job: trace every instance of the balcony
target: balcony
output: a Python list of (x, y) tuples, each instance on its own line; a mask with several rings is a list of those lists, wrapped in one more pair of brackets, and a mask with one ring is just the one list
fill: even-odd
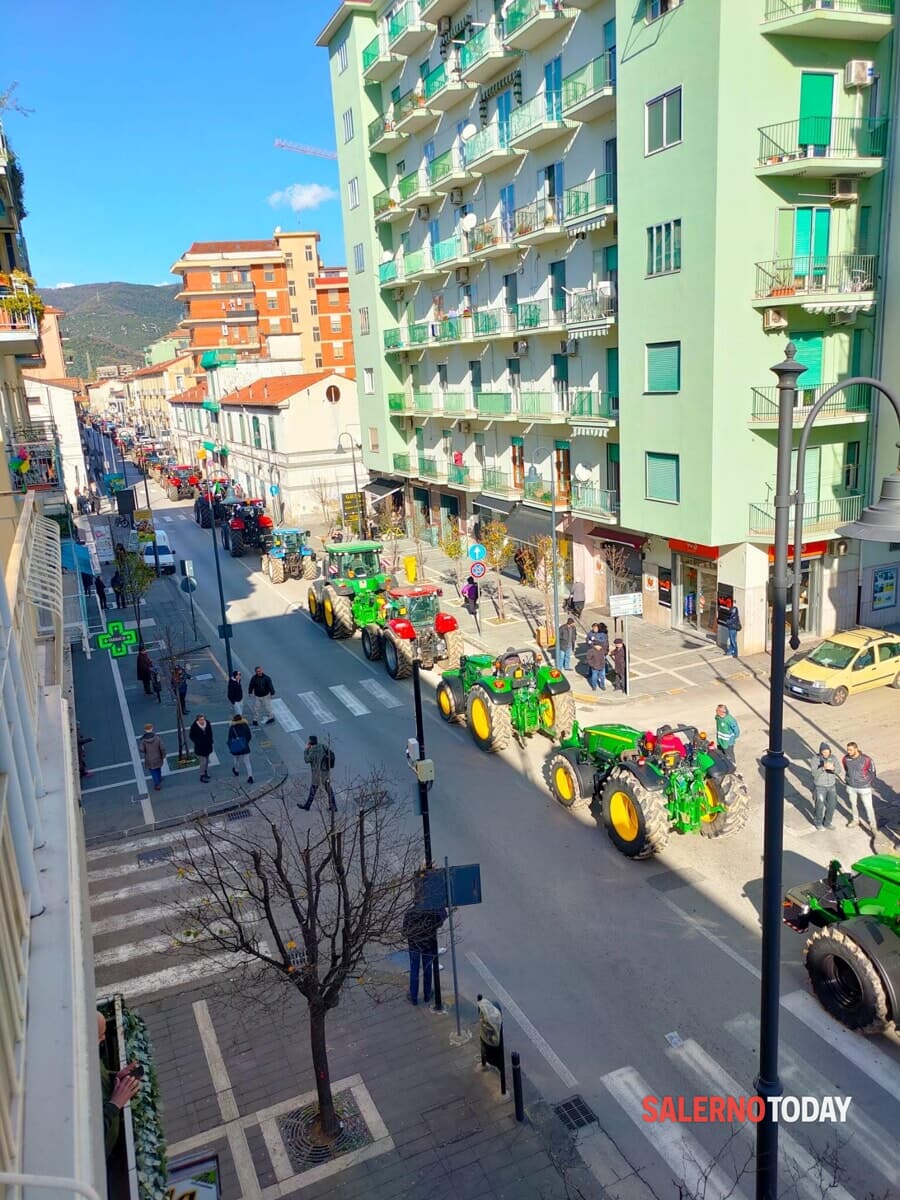
[(763, 34), (863, 41), (879, 41), (890, 34), (895, 0), (765, 0)]
[(475, 182), (475, 178), (468, 169), (458, 148), (453, 147), (432, 160), (428, 165), (429, 178), (434, 189), (439, 192), (444, 193), (456, 188), (462, 188), (467, 184)]
[(423, 78), (425, 103), (433, 112), (447, 112), (471, 93), (472, 85), (461, 79), (455, 54), (450, 62), (442, 62)]
[(416, 250), (405, 253), (402, 262), (402, 273), (404, 281), (413, 281), (427, 278), (432, 272), (432, 266), (428, 248), (423, 246)]
[(568, 413), (569, 422), (573, 424), (595, 424), (599, 426), (611, 426), (617, 424), (619, 413), (619, 397), (607, 392), (570, 390)]
[(516, 332), (515, 314), (506, 308), (498, 307), (485, 307), (474, 310), (473, 319), (473, 337), (478, 338), (493, 338), (512, 335)]
[(811, 178), (830, 178), (836, 176), (870, 177), (883, 169), (888, 140), (889, 124), (888, 119), (810, 117), (760, 128), (759, 150), (756, 171), (759, 176), (801, 176)]
[(413, 392), (413, 408), (417, 414), (430, 415), (436, 412), (439, 406), (437, 396), (429, 390), (417, 390)]
[(605, 333), (615, 323), (617, 311), (617, 301), (612, 283), (602, 280), (596, 288), (582, 292), (571, 293), (566, 298), (566, 326), (571, 337), (587, 336)]
[(362, 71), (363, 77), (367, 83), (378, 82), (383, 82), (399, 71), (402, 66), (403, 60), (399, 54), (392, 52), (382, 35), (377, 35), (362, 51)]
[(482, 491), (491, 495), (503, 497), (518, 496), (522, 494), (523, 482), (521, 478), (494, 467), (486, 467), (483, 471)]
[(476, 412), (474, 394), (468, 390), (463, 391), (445, 391), (441, 393), (441, 414), (454, 419), (474, 415)]
[[(868, 385), (856, 384), (839, 393), (827, 402), (817, 415), (817, 424), (831, 424), (860, 423), (868, 420), (871, 408), (871, 389)], [(749, 424), (757, 428), (778, 428), (778, 394), (777, 387), (769, 385), (751, 389), (752, 402)], [(797, 403), (792, 414), (794, 426), (801, 426), (807, 418), (810, 408), (822, 394), (834, 384), (825, 384), (804, 388), (802, 374), (798, 380)]]
[(391, 51), (400, 55), (407, 56), (430, 39), (434, 33), (434, 27), (421, 19), (419, 0), (406, 0), (395, 11), (387, 23), (387, 40)]
[(508, 134), (500, 128), (497, 122), (493, 122), (477, 132), (466, 144), (466, 166), (473, 173), (479, 176), (487, 174), (507, 165), (518, 157), (518, 152), (508, 146)]
[(408, 476), (412, 476), (415, 473), (411, 463), (411, 456), (407, 453), (395, 453), (393, 456), (393, 469), (395, 473)]
[(370, 123), (368, 127), (368, 142), (370, 151), (384, 153), (402, 144), (406, 139), (407, 135), (397, 129), (394, 120), (386, 114), (382, 114)]
[(843, 254), (832, 256), (807, 255), (756, 264), (755, 306), (777, 306), (782, 308), (799, 303), (807, 312), (824, 313), (843, 311), (868, 311), (874, 306), (878, 259), (876, 255)]
[(574, 9), (570, 9), (555, 0), (515, 0), (507, 9), (504, 20), (505, 42), (512, 48), (523, 51), (533, 49), (550, 38), (568, 29), (577, 15)]
[(472, 258), (485, 258), (498, 257), (516, 251), (512, 238), (512, 219), (495, 218), (475, 227), (469, 237), (469, 253)]
[(551, 489), (551, 481), (537, 476), (526, 476), (523, 485), (523, 498), (525, 502), (548, 507), (552, 505), (558, 508), (568, 508), (570, 499), (569, 487), (566, 482), (557, 480), (555, 490), (555, 497)]
[(566, 416), (564, 398), (555, 392), (521, 391), (518, 395), (517, 411), (523, 421), (543, 421), (547, 422), (564, 421)]
[(463, 238), (458, 235), (454, 235), (431, 245), (431, 258), (436, 269), (440, 271), (448, 271), (458, 266), (468, 262), (468, 255)]
[(549, 332), (566, 332), (566, 314), (561, 300), (554, 299), (552, 303), (546, 299), (541, 300), (530, 300), (519, 303), (516, 307), (516, 331), (526, 333)]
[(434, 188), (430, 181), (426, 168), (419, 168), (400, 179), (398, 189), (401, 205), (409, 209), (444, 199)]
[(408, 220), (410, 216), (409, 211), (401, 207), (399, 191), (395, 188), (390, 188), (378, 193), (373, 199), (373, 214), (375, 223), (391, 223), (402, 220)]
[[(803, 504), (802, 519), (802, 531), (804, 536), (808, 534), (821, 534), (832, 535), (838, 526), (858, 519), (864, 503), (864, 495), (859, 492), (849, 492), (842, 496), (808, 501)], [(769, 502), (750, 504), (748, 533), (752, 537), (773, 537), (775, 528), (775, 507)], [(791, 526), (792, 532), (794, 519), (792, 511)]]
[(403, 393), (388, 393), (388, 410), (390, 414), (399, 415), (410, 414), (413, 410), (413, 402)]
[(0, 355), (29, 356), (38, 354), (40, 350), (39, 316), (42, 310), (41, 301), (29, 283), (15, 275), (3, 274), (0, 278)]
[(383, 344), (385, 352), (389, 353), (403, 350), (404, 346), (404, 331), (399, 327), (385, 329), (383, 333)]
[(397, 102), (395, 106), (395, 118), (397, 130), (405, 135), (421, 130), (435, 123), (440, 114), (432, 111), (428, 106), (420, 82), (416, 87), (406, 92)]
[(592, 60), (588, 64), (564, 78), (562, 84), (562, 111), (567, 118), (587, 122), (609, 114), (615, 108), (615, 65), (613, 52), (607, 52)]
[(618, 519), (619, 505), (619, 496), (617, 491), (609, 489), (604, 489), (590, 483), (580, 483), (574, 480), (571, 485), (571, 507), (574, 512), (583, 512), (594, 518), (599, 518), (610, 523), (614, 522)]
[(607, 218), (615, 213), (617, 193), (617, 174), (607, 173), (568, 188), (565, 192), (564, 220), (566, 227), (574, 232), (594, 228), (600, 225), (605, 225)]
[(479, 418), (497, 418), (508, 417), (513, 414), (513, 408), (512, 393), (506, 392), (476, 391), (475, 396), (475, 407)]
[(470, 315), (463, 316), (444, 316), (433, 322), (431, 331), (435, 342), (440, 344), (469, 341), (473, 335), (473, 320)]
[(449, 464), (447, 470), (447, 483), (451, 486), (465, 490), (482, 491), (482, 482), (480, 473), (477, 468), (462, 464)]
[(560, 92), (551, 92), (538, 95), (512, 112), (510, 117), (509, 144), (513, 150), (528, 150), (535, 149), (572, 131), (575, 127), (575, 123), (563, 117)]
[(8, 428), (6, 432), (6, 453), (13, 492), (21, 494), (33, 491), (47, 493), (63, 491), (63, 486), (60, 479), (60, 456), (56, 426), (52, 421), (34, 421), (27, 425)]
[(422, 18), (435, 23), (440, 17), (451, 16), (460, 8), (460, 0), (420, 0), (420, 11)]
[(446, 478), (446, 468), (438, 462), (436, 458), (430, 456), (418, 455), (417, 458), (416, 468), (417, 476), (422, 479), (440, 481)]
[(489, 24), (479, 30), (460, 49), (459, 55), (460, 75), (463, 80), (475, 84), (484, 84), (502, 72), (518, 54), (506, 48), (494, 24)]
[(515, 211), (513, 215), (513, 237), (517, 245), (535, 245), (558, 239), (567, 233), (563, 221), (563, 201), (561, 196), (555, 198), (542, 198)]

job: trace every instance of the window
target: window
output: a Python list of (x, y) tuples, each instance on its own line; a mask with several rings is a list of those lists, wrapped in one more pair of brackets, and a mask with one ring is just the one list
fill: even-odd
[(647, 275), (651, 276), (679, 271), (681, 267), (681, 220), (677, 219), (647, 228)]
[(315, 277), (313, 273), (307, 273), (307, 286), (309, 290), (313, 290), (315, 287)]
[(680, 503), (679, 456), (675, 454), (647, 452), (645, 456), (646, 484), (646, 499), (674, 503)]
[(342, 319), (339, 315), (338, 317), (332, 316), (330, 319), (330, 329), (333, 334), (335, 333), (340, 334), (342, 329)]
[(317, 343), (321, 341), (321, 336), (319, 328), (315, 327), (313, 330), (313, 341)]
[(359, 207), (359, 184), (358, 177), (353, 177), (348, 182), (348, 203), (351, 210)]
[(656, 20), (668, 12), (680, 6), (681, 0), (645, 0), (645, 20), (649, 23)]
[(252, 437), (253, 445), (255, 449), (262, 449), (262, 443), (260, 429), (260, 422), (257, 416), (251, 417)]
[(681, 342), (666, 342), (646, 345), (646, 393), (672, 393), (680, 391), (680, 366)]
[(375, 388), (374, 369), (368, 367), (363, 369), (363, 388), (364, 394), (371, 395), (375, 393)]
[(292, 280), (288, 282), (288, 294), (292, 297), (296, 296), (296, 282)]
[(267, 309), (274, 312), (278, 307), (278, 301), (277, 297), (269, 296), (267, 299)]
[(264, 267), (264, 282), (270, 283), (275, 281), (275, 271), (274, 267)]
[(378, 453), (379, 449), (379, 438), (378, 429), (375, 427), (368, 427), (368, 439), (370, 451)]
[(333, 353), (334, 359), (344, 359), (344, 343), (339, 341), (332, 342)]
[(229, 331), (229, 326), (226, 324), (221, 324), (221, 331), (222, 335), (227, 335)]
[(291, 269), (293, 268), (293, 255), (289, 252), (285, 252), (285, 264), (286, 268)]
[(844, 449), (843, 478), (843, 487), (849, 491), (857, 490), (859, 482), (861, 442), (857, 440), (846, 443)]
[(338, 71), (341, 75), (348, 68), (348, 46), (347, 39), (345, 38), (337, 45), (336, 55), (338, 67)]
[(345, 143), (349, 142), (354, 137), (354, 121), (352, 109), (346, 109), (342, 115), (342, 120), (344, 140)]
[(298, 309), (293, 306), (290, 310), (291, 321), (294, 323), (298, 323)]
[(370, 334), (370, 319), (368, 307), (361, 307), (359, 310), (360, 334), (364, 336)]
[(682, 140), (682, 91), (680, 87), (646, 103), (646, 153), (651, 154), (676, 144)]
[(317, 353), (314, 357), (314, 366), (318, 369), (323, 367), (323, 359), (322, 355)]
[(340, 291), (335, 289), (329, 289), (328, 294), (328, 298), (329, 306), (336, 307), (340, 305), (341, 296)]
[(353, 246), (353, 253), (354, 269), (357, 274), (361, 273), (365, 270), (364, 247), (362, 243), (358, 243)]
[(310, 312), (312, 316), (318, 315), (318, 304), (316, 299), (310, 301)]

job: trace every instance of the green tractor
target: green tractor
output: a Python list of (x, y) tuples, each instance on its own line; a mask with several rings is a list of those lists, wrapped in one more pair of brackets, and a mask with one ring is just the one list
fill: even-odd
[(565, 808), (585, 808), (599, 798), (609, 839), (621, 853), (636, 860), (650, 857), (663, 851), (671, 833), (698, 833), (709, 838), (733, 835), (745, 826), (750, 810), (750, 796), (743, 780), (727, 757), (702, 733), (692, 726), (662, 727), (655, 732), (643, 732), (621, 723), (580, 728), (577, 724), (547, 761), (546, 772), (551, 792)]
[(318, 574), (316, 554), (308, 542), (310, 530), (302, 531), (296, 528), (274, 527), (271, 531), (267, 549), (261, 559), (261, 570), (268, 575), (269, 580), (274, 584), (283, 583), (287, 578), (298, 579), (315, 579)]
[(852, 864), (852, 873), (842, 871), (840, 861), (831, 860), (826, 878), (790, 889), (784, 898), (783, 921), (796, 932), (805, 933), (812, 924), (818, 928), (805, 946), (805, 964), (815, 996), (830, 1015), (850, 1029), (866, 1034), (882, 1033), (900, 1024), (900, 855), (878, 854), (865, 857)]
[(350, 638), (358, 628), (382, 624), (385, 602), (383, 594), (388, 586), (388, 577), (381, 564), (382, 543), (370, 541), (326, 543), (324, 550), (323, 576), (310, 584), (307, 597), (308, 611), (314, 622), (323, 623), (329, 636), (334, 639)]
[(463, 656), (457, 669), (445, 670), (435, 693), (439, 714), (447, 723), (466, 719), (472, 738), (478, 747), (487, 752), (497, 752), (508, 746), (513, 735), (520, 741), (526, 736), (538, 732), (553, 738), (568, 736), (575, 725), (575, 705), (569, 682), (561, 672), (534, 650), (509, 648), (499, 658), (485, 654)]

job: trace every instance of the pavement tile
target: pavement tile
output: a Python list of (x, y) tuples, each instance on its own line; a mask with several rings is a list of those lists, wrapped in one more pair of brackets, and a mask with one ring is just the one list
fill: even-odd
[(476, 1161), (449, 1173), (454, 1196), (461, 1200), (474, 1200), (477, 1196), (482, 1195), (489, 1187), (489, 1182), (481, 1165)]

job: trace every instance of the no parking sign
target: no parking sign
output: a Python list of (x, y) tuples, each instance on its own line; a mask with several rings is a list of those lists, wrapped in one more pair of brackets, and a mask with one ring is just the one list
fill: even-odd
[(470, 573), (474, 579), (481, 579), (486, 573), (486, 565), (481, 561), (476, 561), (471, 564)]

